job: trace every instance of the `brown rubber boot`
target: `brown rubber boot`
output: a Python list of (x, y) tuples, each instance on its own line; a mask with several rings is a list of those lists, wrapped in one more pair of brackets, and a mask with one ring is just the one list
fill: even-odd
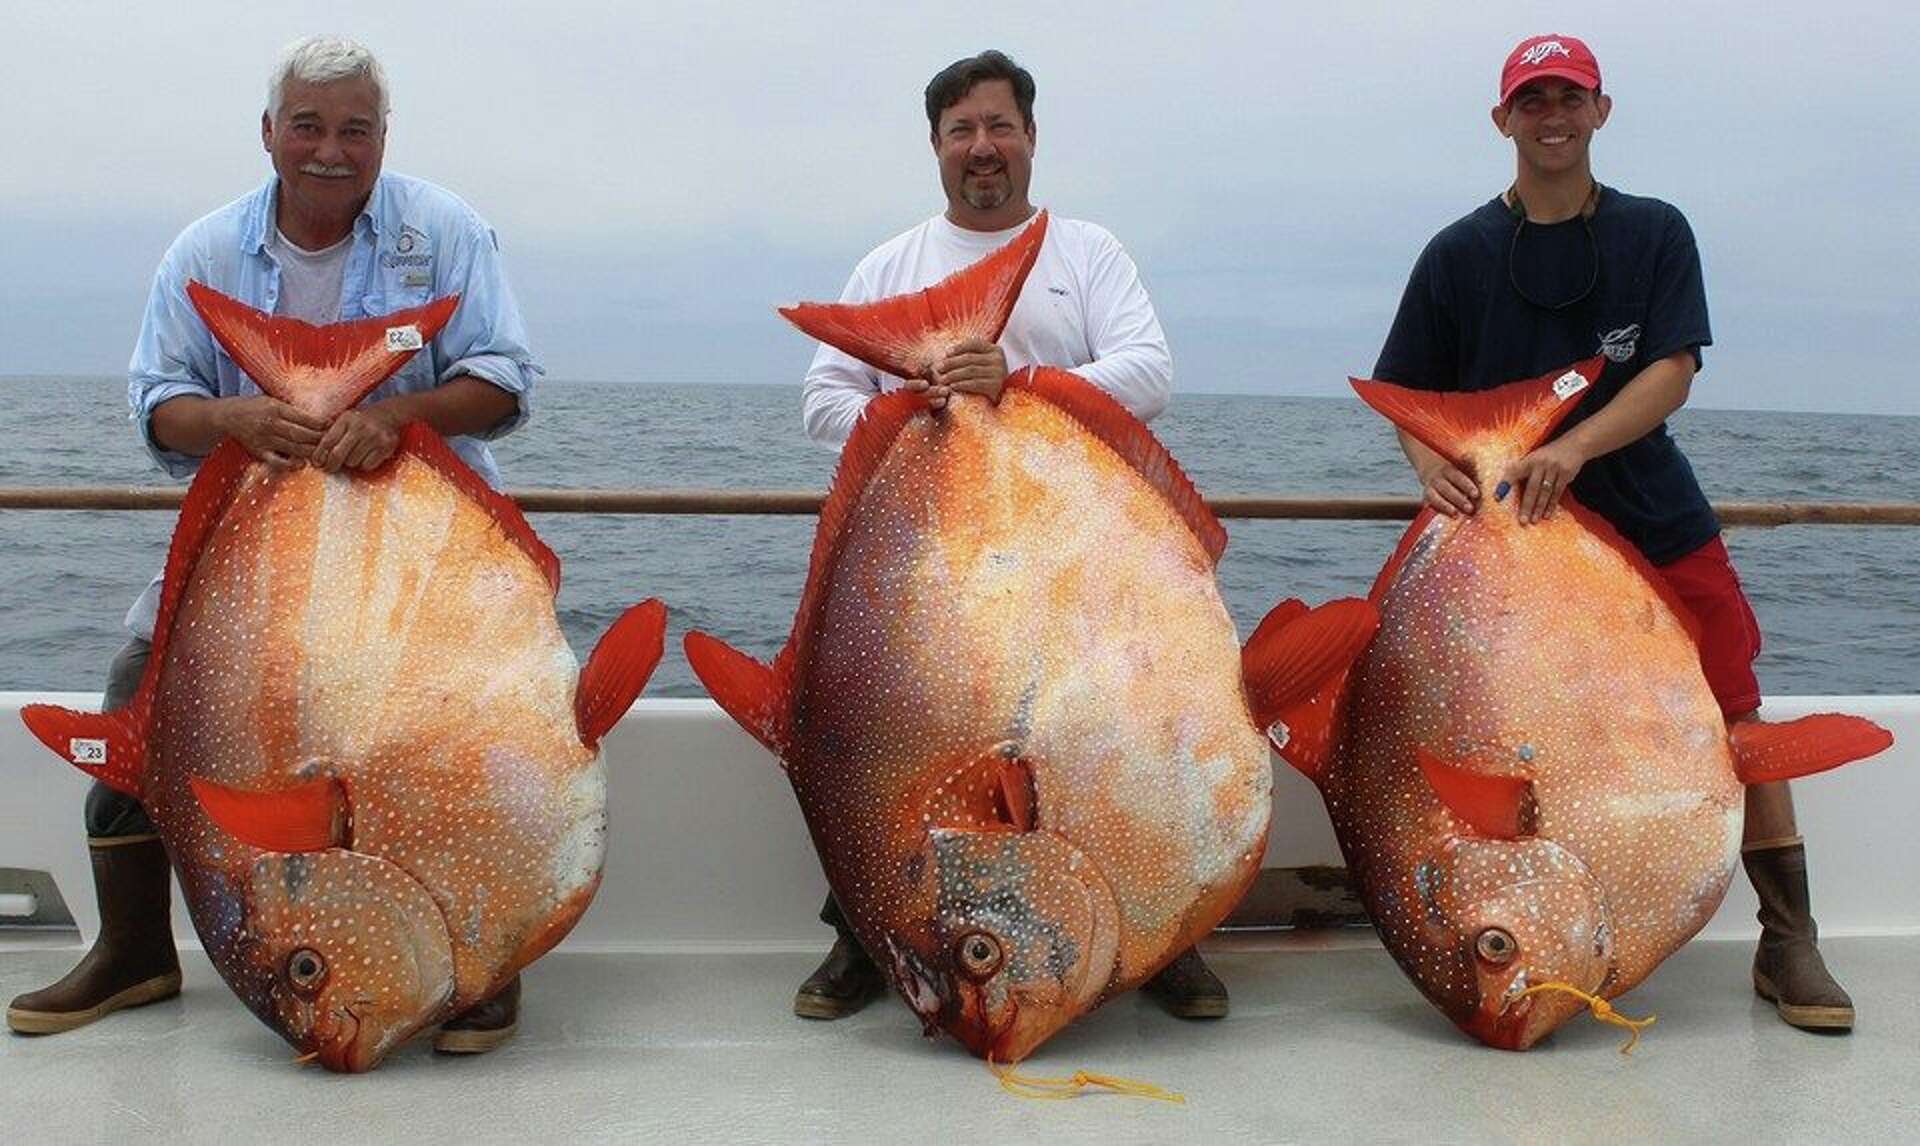
[(1763, 928), (1752, 972), (1755, 991), (1774, 1005), (1784, 1022), (1801, 1029), (1842, 1032), (1852, 1029), (1855, 1014), (1850, 997), (1831, 976), (1817, 947), (1817, 927), (1811, 914), (1804, 847), (1797, 841), (1743, 850), (1743, 861), (1759, 900), (1758, 918)]
[(886, 980), (853, 934), (842, 932), (824, 960), (799, 988), (794, 998), (793, 1011), (799, 1017), (822, 1020), (836, 1020), (856, 1013), (884, 991)]
[(1182, 1019), (1219, 1019), (1229, 1013), (1229, 996), (1224, 985), (1205, 963), (1196, 947), (1188, 949), (1141, 987), (1142, 992), (1155, 998), (1169, 1014)]
[(180, 992), (181, 974), (169, 922), (171, 868), (158, 835), (145, 835), (89, 839), (89, 846), (101, 926), (92, 948), (66, 976), (49, 987), (14, 998), (6, 1013), (9, 1027), (16, 1033), (36, 1035), (58, 1033), (84, 1026), (114, 1011), (174, 997)]
[(520, 978), (517, 974), (506, 986), (492, 996), (441, 1025), (433, 1040), (433, 1050), (445, 1054), (477, 1054), (491, 1051), (510, 1039), (516, 1031), (521, 987)]

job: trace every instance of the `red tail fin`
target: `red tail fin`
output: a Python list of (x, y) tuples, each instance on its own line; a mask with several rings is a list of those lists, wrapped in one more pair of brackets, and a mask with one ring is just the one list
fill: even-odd
[(1265, 729), (1289, 709), (1309, 701), (1333, 677), (1343, 674), (1371, 639), (1378, 626), (1378, 612), (1371, 603), (1356, 599), (1341, 599), (1307, 612), (1297, 601), (1284, 602), (1275, 608), (1250, 637), (1242, 653), (1243, 677), (1250, 707), (1258, 726)]
[(769, 667), (701, 631), (688, 631), (683, 644), (689, 665), (716, 702), (745, 729), (778, 756), (784, 757), (789, 660), (786, 651)]
[(956, 343), (973, 337), (997, 342), (1039, 253), (1049, 218), (1043, 210), (1022, 233), (996, 253), (924, 290), (863, 304), (828, 304), (806, 303), (780, 309), (780, 313), (809, 335), (842, 350), (881, 371), (901, 378), (924, 377), (931, 365)]
[(293, 853), (315, 852), (350, 843), (349, 806), (344, 786), (334, 777), (323, 777), (285, 789), (261, 791), (234, 788), (196, 776), (188, 778), (192, 791), (206, 813), (223, 831), (247, 845), (269, 851)]
[(145, 799), (142, 787), (145, 762), (145, 693), (127, 707), (110, 713), (87, 713), (44, 704), (24, 705), (20, 714), (24, 723), (43, 744), (87, 774), (116, 791), (137, 799)]
[(392, 374), (439, 332), (457, 308), (459, 296), (448, 296), (419, 307), (380, 317), (319, 327), (293, 319), (268, 315), (197, 282), (188, 282), (187, 293), (209, 330), (246, 374), (266, 393), (305, 411), (329, 418), (351, 406)]
[(1887, 730), (1860, 717), (1827, 713), (1806, 716), (1789, 722), (1739, 721), (1730, 726), (1736, 773), (1743, 783), (1751, 784), (1786, 780), (1813, 774), (1877, 754), (1892, 745), (1893, 737)]
[(650, 599), (628, 609), (609, 628), (596, 645), (577, 683), (575, 702), (576, 723), (583, 743), (593, 749), (632, 705), (656, 667), (663, 653), (667, 611), (659, 599)]
[(1489, 448), (1508, 457), (1521, 457), (1547, 438), (1599, 375), (1605, 359), (1597, 356), (1563, 370), (1477, 392), (1442, 392), (1421, 390), (1351, 377), (1350, 382), (1363, 400), (1398, 426), (1456, 465), (1461, 465), (1476, 448)]

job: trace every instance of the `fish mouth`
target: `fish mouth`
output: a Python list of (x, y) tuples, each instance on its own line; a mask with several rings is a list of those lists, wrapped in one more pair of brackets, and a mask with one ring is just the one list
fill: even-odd
[(339, 1073), (361, 1073), (370, 1069), (375, 1059), (362, 1036), (365, 1027), (351, 1005), (341, 1008), (342, 1032), (317, 1049), (317, 1056), (321, 1064), (328, 1070)]

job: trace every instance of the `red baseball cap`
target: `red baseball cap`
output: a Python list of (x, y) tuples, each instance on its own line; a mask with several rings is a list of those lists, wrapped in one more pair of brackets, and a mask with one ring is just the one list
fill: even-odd
[(1500, 103), (1505, 104), (1517, 89), (1529, 81), (1543, 77), (1557, 77), (1571, 81), (1591, 90), (1598, 90), (1602, 82), (1596, 58), (1583, 41), (1571, 36), (1551, 34), (1531, 37), (1522, 41), (1507, 57), (1501, 76)]

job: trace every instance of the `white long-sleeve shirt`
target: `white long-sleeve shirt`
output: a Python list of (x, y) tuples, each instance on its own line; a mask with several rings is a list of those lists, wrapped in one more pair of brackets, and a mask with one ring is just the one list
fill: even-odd
[[(1134, 263), (1111, 233), (1093, 223), (1053, 217), (1034, 267), (999, 342), (1011, 372), (1033, 364), (1070, 369), (1108, 392), (1144, 421), (1159, 415), (1170, 399), (1172, 364), (1165, 337)], [(1011, 241), (1027, 224), (999, 232), (971, 232), (938, 215), (872, 250), (856, 267), (839, 301), (858, 304), (923, 289), (972, 264)], [(869, 400), (905, 383), (823, 343), (817, 351), (803, 385), (802, 414), (806, 433), (816, 442), (836, 448), (846, 440)]]

